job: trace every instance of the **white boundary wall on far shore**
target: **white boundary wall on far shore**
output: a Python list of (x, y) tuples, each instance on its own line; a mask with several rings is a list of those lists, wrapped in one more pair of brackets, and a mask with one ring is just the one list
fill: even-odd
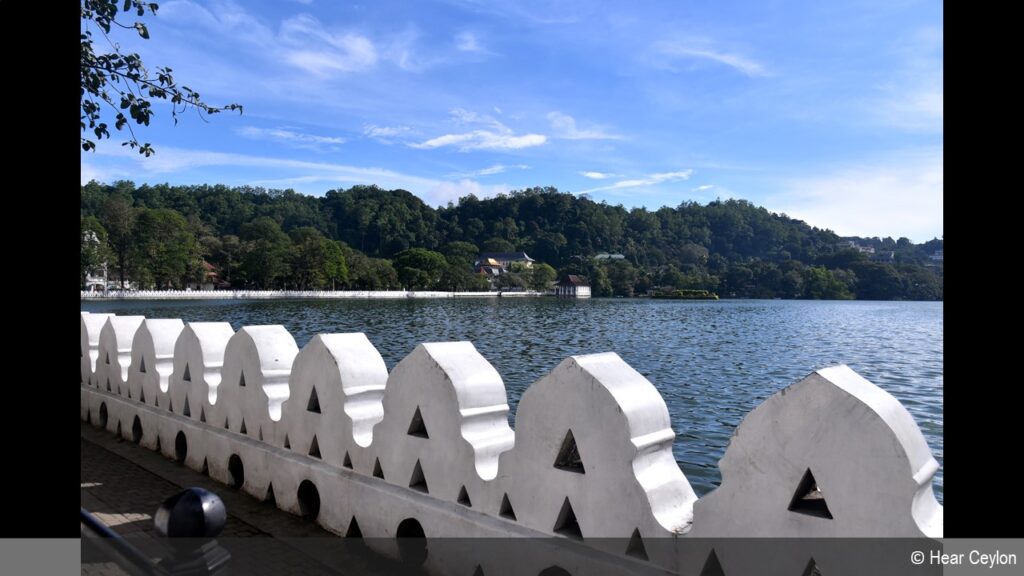
[(508, 297), (531, 297), (546, 296), (545, 292), (529, 291), (505, 291), (463, 292), (429, 291), (326, 291), (274, 290), (229, 290), (207, 291), (175, 290), (154, 290), (128, 291), (113, 290), (104, 292), (80, 291), (81, 300), (107, 300), (128, 299), (151, 300), (205, 299), (216, 300), (241, 299), (392, 299), (415, 298), (485, 298)]
[[(525, 391), (516, 414), (517, 430), (508, 425), (509, 408), (502, 377), (470, 342), (421, 343), (389, 373), (379, 353), (363, 334), (317, 334), (301, 351), (283, 326), (247, 326), (234, 333), (229, 324), (81, 313), (81, 419), (171, 458), (288, 512), (312, 517), (324, 528), (342, 536), (360, 533), (379, 553), (398, 555), (393, 539), (412, 521), (430, 538), (550, 538), (567, 544), (575, 556), (563, 569), (572, 574), (666, 573), (678, 574), (802, 573), (808, 557), (730, 555), (728, 547), (685, 546), (705, 538), (820, 537), (939, 538), (943, 532), (943, 512), (931, 489), (938, 465), (910, 413), (892, 396), (843, 365), (822, 368), (765, 400), (739, 424), (721, 462), (722, 484), (699, 500), (671, 454), (675, 435), (664, 399), (650, 382), (613, 352), (568, 357)], [(530, 557), (476, 559), (435, 551), (427, 558), (427, 568), (441, 574), (539, 573), (546, 567)], [(807, 553), (819, 566), (829, 564), (831, 551), (811, 548)]]

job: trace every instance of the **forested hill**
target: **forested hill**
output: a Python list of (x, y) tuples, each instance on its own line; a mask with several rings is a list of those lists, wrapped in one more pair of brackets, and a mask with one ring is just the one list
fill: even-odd
[[(92, 182), (82, 187), (83, 269), (107, 260), (113, 278), (120, 275), (140, 286), (180, 286), (189, 279), (203, 276), (203, 259), (235, 288), (318, 287), (480, 289), (482, 280), (467, 270), (477, 252), (523, 252), (563, 274), (578, 273), (588, 276), (596, 295), (636, 295), (658, 287), (711, 289), (724, 297), (942, 300), (942, 261), (931, 257), (944, 246), (939, 239), (916, 245), (905, 238), (846, 238), (740, 200), (714, 201), (704, 205), (692, 202), (653, 211), (612, 205), (548, 188), (532, 188), (485, 200), (470, 197), (436, 210), (409, 192), (362, 186), (328, 192), (322, 197), (252, 187), (142, 185), (119, 181), (110, 186)], [(543, 284), (525, 271), (502, 281), (517, 284)], [(600, 253), (620, 254), (624, 257), (593, 259)]]

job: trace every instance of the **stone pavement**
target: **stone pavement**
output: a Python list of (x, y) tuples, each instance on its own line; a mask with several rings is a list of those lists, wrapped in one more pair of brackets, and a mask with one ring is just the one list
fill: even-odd
[[(385, 574), (408, 573), (407, 568), (370, 552), (357, 540), (343, 538), (325, 531), (314, 523), (281, 511), (271, 504), (260, 502), (241, 491), (232, 489), (163, 456), (82, 422), (81, 427), (81, 506), (153, 559), (168, 556), (168, 541), (154, 529), (152, 516), (164, 500), (187, 487), (199, 487), (217, 493), (229, 512), (224, 530), (216, 541), (232, 553), (230, 574)], [(118, 575), (126, 574), (95, 548), (83, 545), (82, 575)]]

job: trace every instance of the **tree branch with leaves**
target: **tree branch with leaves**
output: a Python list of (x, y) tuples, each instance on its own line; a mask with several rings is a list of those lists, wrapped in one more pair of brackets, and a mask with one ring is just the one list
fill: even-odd
[[(150, 143), (140, 143), (131, 123), (148, 126), (153, 115), (151, 100), (168, 100), (172, 106), (171, 114), (176, 126), (179, 115), (192, 108), (205, 123), (205, 116), (225, 111), (243, 111), (240, 103), (214, 107), (204, 102), (197, 91), (176, 82), (169, 67), (156, 67), (152, 72), (145, 67), (138, 53), (122, 53), (118, 44), (111, 39), (111, 29), (134, 30), (142, 39), (149, 39), (149, 33), (145, 24), (138, 20), (130, 25), (117, 21), (120, 11), (142, 17), (148, 12), (156, 15), (158, 4), (136, 0), (124, 0), (119, 11), (118, 0), (82, 0), (81, 63), (81, 144), (84, 151), (95, 150), (97, 140), (111, 137), (108, 123), (104, 120), (113, 114), (114, 128), (119, 131), (127, 128), (131, 138), (122, 143), (148, 157), (155, 152)], [(96, 51), (93, 40), (104, 42), (111, 49)]]

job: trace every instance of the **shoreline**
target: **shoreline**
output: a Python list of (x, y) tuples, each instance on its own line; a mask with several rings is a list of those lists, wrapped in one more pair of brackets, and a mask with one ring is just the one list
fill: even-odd
[(122, 291), (92, 292), (80, 291), (80, 300), (250, 300), (273, 299), (407, 299), (452, 298), (544, 297), (549, 294), (533, 291), (499, 292), (398, 291), (310, 291), (288, 290), (263, 291), (251, 290), (225, 291), (192, 291), (177, 290), (173, 291)]

